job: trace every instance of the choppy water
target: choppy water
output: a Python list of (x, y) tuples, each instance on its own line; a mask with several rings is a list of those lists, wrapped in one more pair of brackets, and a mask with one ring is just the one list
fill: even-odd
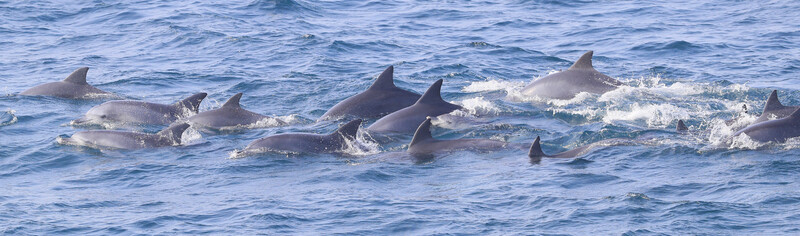
[[(800, 224), (800, 140), (778, 145), (759, 145), (745, 141), (728, 144), (721, 141), (735, 130), (722, 122), (733, 117), (755, 118), (740, 108), (744, 104), (759, 112), (770, 90), (779, 89), (783, 104), (800, 105), (799, 3), (790, 1), (692, 1), (665, 3), (642, 1), (513, 1), (503, 4), (479, 1), (350, 1), (316, 2), (283, 0), (223, 2), (146, 1), (0, 1), (0, 178), (0, 232), (7, 234), (205, 234), (515, 234), (799, 234)], [(339, 122), (313, 122), (334, 104), (366, 88), (387, 65), (394, 65), (398, 87), (421, 92), (437, 79), (444, 78), (443, 98), (469, 108), (439, 122), (433, 133), (440, 138), (480, 137), (527, 144), (540, 134), (545, 151), (556, 152), (607, 138), (624, 137), (646, 140), (648, 145), (607, 147), (576, 159), (531, 163), (521, 150), (484, 153), (458, 152), (420, 163), (402, 153), (410, 136), (341, 155), (295, 155), (269, 154), (231, 160), (230, 153), (260, 137), (285, 132), (331, 133)], [(196, 92), (210, 93), (200, 110), (214, 109), (234, 93), (243, 92), (242, 105), (249, 110), (290, 120), (291, 126), (216, 133), (190, 132), (190, 145), (135, 151), (104, 151), (56, 144), (55, 139), (86, 129), (66, 124), (103, 100), (77, 101), (15, 95), (35, 85), (61, 79), (80, 66), (90, 66), (88, 82), (101, 89), (144, 101), (171, 103)], [(533, 79), (567, 67), (586, 50), (595, 50), (594, 67), (628, 85), (604, 96), (582, 96), (569, 101), (545, 101), (520, 96), (519, 90)], [(676, 119), (685, 119), (694, 132), (685, 136), (672, 132)], [(160, 127), (121, 127), (155, 132)]]

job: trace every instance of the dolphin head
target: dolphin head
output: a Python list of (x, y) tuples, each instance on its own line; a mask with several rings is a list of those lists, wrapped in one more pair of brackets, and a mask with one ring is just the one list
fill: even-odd
[(101, 106), (94, 107), (87, 112), (83, 117), (76, 119), (70, 122), (71, 125), (82, 125), (97, 124), (101, 124), (111, 120), (116, 116), (107, 110), (104, 106), (100, 105)]

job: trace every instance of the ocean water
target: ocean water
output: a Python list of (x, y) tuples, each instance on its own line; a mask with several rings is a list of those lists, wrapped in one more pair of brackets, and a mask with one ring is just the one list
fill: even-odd
[[(758, 144), (746, 139), (726, 139), (738, 128), (758, 115), (769, 93), (776, 88), (783, 104), (800, 105), (800, 34), (800, 3), (792, 1), (674, 1), (666, 4), (647, 1), (397, 1), (105, 1), (0, 1), (0, 228), (2, 234), (246, 234), (344, 234), (348, 235), (471, 234), (648, 235), (671, 234), (800, 234), (800, 139), (783, 144)], [(532, 163), (524, 150), (450, 153), (419, 161), (403, 153), (411, 137), (399, 136), (380, 144), (363, 133), (359, 143), (340, 154), (267, 154), (237, 158), (230, 155), (259, 137), (288, 132), (330, 133), (345, 121), (315, 122), (330, 106), (367, 88), (388, 65), (394, 65), (398, 87), (422, 93), (436, 79), (444, 79), (443, 98), (467, 108), (438, 119), (432, 133), (439, 138), (488, 138), (526, 145), (541, 135), (545, 152), (554, 153), (609, 138), (632, 138), (642, 142), (638, 145), (604, 147), (574, 159), (547, 159)], [(131, 99), (169, 104), (198, 92), (210, 93), (200, 110), (215, 109), (230, 96), (243, 91), (242, 107), (290, 122), (288, 126), (217, 132), (186, 131), (186, 145), (133, 151), (103, 150), (57, 144), (56, 139), (83, 130), (103, 127), (72, 127), (68, 123), (105, 99), (81, 100), (19, 96), (19, 92), (42, 83), (60, 80), (79, 67), (89, 66), (88, 83)], [(585, 94), (568, 101), (537, 99), (519, 94), (529, 81), (566, 68), (587, 50), (594, 50), (594, 68), (627, 84), (602, 96)], [(685, 119), (692, 132), (683, 135), (673, 131), (677, 119)], [(154, 132), (163, 127), (111, 127), (106, 128)], [(742, 122), (728, 127), (723, 120), (739, 117)]]

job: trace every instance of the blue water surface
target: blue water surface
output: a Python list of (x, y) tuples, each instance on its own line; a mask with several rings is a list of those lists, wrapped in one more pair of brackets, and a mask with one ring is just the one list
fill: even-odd
[[(535, 1), (312, 1), (296, 0), (218, 1), (0, 1), (0, 232), (7, 234), (345, 234), (349, 235), (422, 234), (566, 234), (578, 235), (727, 234), (800, 234), (800, 139), (781, 145), (726, 140), (737, 128), (722, 121), (737, 117), (754, 120), (772, 89), (778, 89), (783, 104), (800, 105), (800, 2), (792, 1)], [(259, 137), (286, 132), (330, 133), (344, 121), (315, 122), (329, 107), (363, 90), (388, 66), (393, 64), (398, 87), (421, 92), (437, 79), (444, 79), (443, 98), (467, 108), (438, 120), (432, 133), (439, 138), (488, 138), (526, 145), (541, 135), (544, 151), (554, 153), (609, 138), (633, 138), (642, 145), (604, 147), (575, 159), (547, 159), (533, 163), (520, 148), (490, 152), (456, 152), (421, 161), (403, 153), (411, 137), (397, 136), (384, 143), (371, 142), (367, 135), (358, 147), (340, 154), (266, 154), (233, 159), (231, 154)], [(36, 85), (59, 80), (83, 65), (89, 67), (88, 82), (101, 89), (138, 100), (169, 104), (200, 91), (209, 93), (200, 110), (216, 109), (229, 97), (241, 91), (243, 108), (289, 121), (289, 126), (218, 132), (189, 131), (183, 146), (130, 151), (102, 150), (57, 144), (56, 139), (83, 130), (103, 127), (72, 127), (68, 123), (105, 99), (78, 100), (21, 96), (17, 93)], [(519, 92), (529, 81), (566, 68), (589, 49), (594, 51), (594, 68), (627, 84), (605, 95), (582, 95), (568, 102), (525, 97)], [(692, 131), (686, 135), (673, 132), (677, 118), (686, 120)], [(162, 127), (105, 127), (115, 129), (155, 132)]]

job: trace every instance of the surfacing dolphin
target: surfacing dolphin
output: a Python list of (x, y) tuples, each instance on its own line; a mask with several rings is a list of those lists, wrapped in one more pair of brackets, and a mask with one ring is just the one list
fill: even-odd
[(259, 122), (275, 122), (268, 125), (285, 125), (286, 123), (280, 120), (252, 112), (241, 108), (239, 103), (242, 93), (238, 93), (233, 96), (221, 107), (217, 109), (202, 112), (188, 118), (188, 120), (194, 125), (198, 125), (207, 128), (219, 129), (245, 126), (249, 125), (253, 125)]
[(532, 82), (523, 89), (522, 93), (529, 96), (536, 96), (544, 98), (563, 99), (573, 99), (578, 93), (587, 92), (597, 94), (602, 94), (617, 88), (623, 84), (619, 81), (608, 76), (594, 69), (592, 65), (592, 59), (593, 51), (588, 51), (575, 62), (571, 67), (566, 70), (551, 74)]
[(130, 100), (116, 101), (109, 101), (92, 108), (81, 118), (72, 121), (70, 124), (74, 125), (93, 124), (102, 124), (108, 122), (118, 122), (140, 124), (169, 124), (175, 121), (197, 113), (201, 102), (207, 95), (206, 93), (198, 93), (180, 101), (174, 104), (169, 105)]
[(684, 132), (688, 131), (688, 127), (685, 124), (683, 120), (678, 120), (678, 122), (676, 126), (676, 131), (680, 133), (680, 132)]
[(331, 153), (340, 151), (344, 149), (346, 145), (346, 140), (354, 140), (362, 120), (357, 119), (347, 123), (334, 132), (330, 134), (293, 133), (279, 134), (259, 139), (251, 143), (243, 150), (238, 152), (237, 155), (248, 155), (270, 151), (279, 152), (304, 153)]
[(385, 132), (410, 133), (414, 132), (419, 125), (428, 117), (435, 117), (441, 115), (446, 114), (458, 109), (462, 109), (462, 107), (457, 105), (446, 102), (442, 98), (440, 92), (443, 80), (439, 79), (433, 84), (427, 90), (413, 105), (394, 112), (378, 120), (366, 129), (375, 132)]
[(393, 66), (389, 66), (367, 90), (346, 99), (340, 102), (323, 114), (320, 120), (327, 120), (350, 116), (361, 118), (372, 118), (382, 116), (412, 105), (419, 99), (421, 95), (396, 87), (393, 81)]
[(542, 151), (540, 143), (540, 138), (538, 135), (537, 137), (531, 146), (528, 155), (532, 159), (541, 159), (542, 157), (553, 158), (572, 158), (576, 157), (581, 156), (596, 148), (610, 146), (625, 145), (633, 143), (633, 141), (629, 139), (616, 138), (603, 140), (580, 147), (574, 149), (551, 155), (546, 154)]
[(101, 149), (136, 149), (149, 148), (180, 145), (182, 134), (190, 125), (185, 123), (178, 123), (166, 128), (158, 133), (152, 134), (135, 132), (108, 130), (101, 130), (81, 131), (74, 134), (68, 138), (57, 138), (58, 143), (66, 145), (78, 145)]
[(86, 82), (86, 77), (89, 67), (83, 67), (76, 70), (65, 79), (63, 81), (53, 82), (42, 84), (21, 92), (20, 95), (29, 95), (33, 96), (37, 95), (46, 96), (52, 96), (72, 99), (89, 98), (92, 96), (104, 95), (106, 96), (113, 95), (112, 93), (100, 90), (90, 85)]
[(766, 102), (765, 107), (761, 115), (755, 120), (753, 124), (759, 123), (773, 119), (778, 119), (783, 118), (788, 116), (798, 109), (800, 106), (784, 106), (778, 99), (777, 90), (773, 90)]
[(485, 139), (467, 139), (445, 140), (440, 140), (433, 138), (430, 130), (431, 124), (431, 118), (429, 117), (420, 124), (414, 136), (407, 149), (407, 152), (415, 156), (423, 156), (438, 153), (466, 150), (475, 151), (498, 150), (506, 147), (508, 143), (500, 141)]
[(745, 134), (753, 140), (760, 142), (784, 142), (788, 139), (800, 136), (800, 109), (797, 109), (788, 116), (783, 118), (756, 123), (746, 127), (743, 129), (736, 132), (732, 137), (735, 137), (742, 134)]

